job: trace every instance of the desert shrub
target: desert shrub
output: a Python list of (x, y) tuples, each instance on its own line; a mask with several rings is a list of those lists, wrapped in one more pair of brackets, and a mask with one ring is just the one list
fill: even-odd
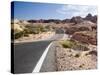
[(29, 34), (38, 34), (42, 32), (46, 32), (50, 29), (49, 28), (45, 28), (47, 27), (40, 25), (36, 25), (38, 26), (26, 26), (26, 31), (25, 32)]
[(23, 36), (23, 31), (19, 32), (14, 34), (14, 38), (17, 39)]
[(40, 27), (39, 30), (40, 28), (40, 32), (46, 32), (48, 30), (44, 27)]
[(66, 41), (61, 42), (62, 47), (65, 48), (71, 48), (75, 50), (84, 51), (90, 50), (89, 49), (86, 44), (83, 44), (76, 41), (68, 40), (64, 40)]
[(32, 31), (33, 34), (39, 34), (41, 32), (39, 28), (34, 28)]
[(31, 25), (26, 25), (25, 28), (30, 29), (34, 27)]
[(30, 31), (27, 27), (25, 30), (24, 28), (24, 33), (28, 34)]
[(75, 43), (74, 42), (70, 40), (65, 40), (67, 41), (64, 41), (61, 43), (64, 48), (72, 48), (72, 47)]
[(55, 29), (56, 28), (50, 25), (48, 25), (44, 27), (49, 31), (51, 31)]
[(85, 64), (81, 64), (80, 66), (79, 64), (79, 68), (83, 68)]
[(49, 25), (45, 26), (41, 26), (37, 27), (40, 28), (40, 31), (43, 32), (51, 31), (52, 29), (53, 28)]
[(26, 37), (30, 36), (28, 34), (24, 34), (25, 38)]
[(80, 54), (77, 53), (77, 55), (76, 53), (74, 57), (78, 58), (79, 56), (80, 58)]
[(27, 34), (39, 34), (40, 32), (40, 28), (38, 27), (31, 26), (27, 26), (25, 30), (24, 28), (24, 33)]

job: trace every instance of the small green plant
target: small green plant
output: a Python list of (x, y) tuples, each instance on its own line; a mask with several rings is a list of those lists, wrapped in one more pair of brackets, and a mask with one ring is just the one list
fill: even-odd
[(86, 44), (83, 44), (73, 40), (65, 40), (61, 42), (62, 47), (65, 48), (71, 48), (75, 50), (84, 51), (88, 51), (89, 49)]
[(74, 42), (70, 40), (67, 40), (62, 42), (62, 46), (65, 48), (72, 48), (72, 47), (74, 44)]

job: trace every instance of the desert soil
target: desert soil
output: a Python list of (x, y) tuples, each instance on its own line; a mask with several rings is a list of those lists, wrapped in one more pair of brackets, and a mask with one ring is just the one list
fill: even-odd
[[(75, 50), (67, 48), (63, 48), (59, 43), (58, 41), (57, 44), (58, 46), (54, 49), (56, 49), (56, 60), (57, 64), (56, 62), (57, 66), (57, 70), (60, 71), (75, 70), (83, 70), (92, 69), (96, 69), (97, 68), (97, 51), (96, 46), (92, 45), (87, 46), (89, 47), (89, 50), (87, 51), (83, 51)], [(95, 52), (96, 52), (96, 53), (92, 53)]]

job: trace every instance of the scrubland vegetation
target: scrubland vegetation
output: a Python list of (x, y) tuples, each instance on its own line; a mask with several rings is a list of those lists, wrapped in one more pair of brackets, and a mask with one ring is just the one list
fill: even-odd
[(43, 32), (53, 31), (51, 30), (53, 30), (51, 26), (47, 26), (39, 25), (31, 26), (33, 25), (27, 25), (22, 29), (24, 30), (20, 31), (16, 29), (14, 29), (16, 30), (12, 29), (12, 33), (13, 31), (12, 35), (14, 35), (15, 40), (16, 39), (23, 37), (28, 37), (30, 33), (31, 34), (39, 34)]
[(63, 48), (68, 48), (76, 50), (85, 51), (89, 50), (88, 47), (88, 45), (87, 44), (83, 44), (76, 41), (69, 40), (65, 40), (60, 42)]

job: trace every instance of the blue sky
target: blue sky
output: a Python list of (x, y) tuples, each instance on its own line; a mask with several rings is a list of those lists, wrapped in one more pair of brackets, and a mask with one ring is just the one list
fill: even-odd
[[(11, 11), (14, 11), (14, 18), (17, 19), (27, 20), (32, 19), (63, 19), (70, 18), (74, 16), (80, 16), (84, 17), (85, 16), (89, 13), (94, 14), (92, 15), (96, 15), (97, 13), (97, 7), (95, 6), (89, 6), (77, 5), (73, 5), (59, 4), (42, 3), (27, 2), (20, 2), (16, 1), (18, 2), (14, 2), (14, 10)], [(12, 7), (13, 9), (13, 6)]]

